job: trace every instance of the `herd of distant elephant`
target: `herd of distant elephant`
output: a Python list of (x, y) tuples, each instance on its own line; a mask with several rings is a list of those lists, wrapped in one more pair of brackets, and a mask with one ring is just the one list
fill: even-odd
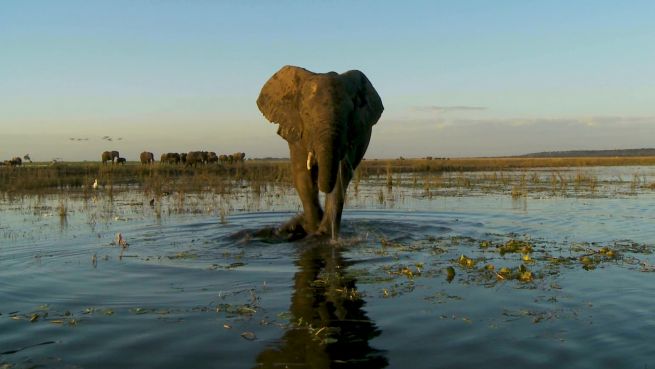
[[(221, 163), (226, 164), (243, 162), (245, 158), (245, 153), (241, 152), (237, 152), (232, 154), (226, 154), (218, 155), (212, 151), (191, 151), (187, 153), (163, 153), (160, 157), (160, 162), (167, 164), (183, 164), (187, 166), (195, 166), (204, 164)], [(120, 156), (119, 151), (104, 151), (101, 155), (102, 164), (109, 162), (113, 164), (126, 164), (126, 159)], [(143, 164), (151, 164), (155, 162), (155, 155), (151, 152), (145, 151), (140, 154), (140, 162)]]

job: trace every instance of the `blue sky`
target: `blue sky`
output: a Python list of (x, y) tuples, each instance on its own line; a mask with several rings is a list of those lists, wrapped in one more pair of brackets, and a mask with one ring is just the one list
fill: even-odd
[[(281, 66), (292, 63), (317, 72), (363, 70), (379, 92), (387, 109), (375, 129), (367, 157), (470, 156), (510, 155), (537, 151), (653, 147), (655, 135), (655, 24), (655, 2), (649, 1), (311, 1), (211, 1), (207, 0), (91, 1), (0, 1), (0, 159), (30, 153), (34, 160), (99, 160), (99, 151), (117, 148), (131, 161), (143, 150), (160, 152), (200, 149), (223, 152), (245, 151), (249, 157), (287, 156), (287, 144), (275, 134), (276, 127), (263, 119), (255, 104), (261, 86)], [(69, 138), (89, 138), (80, 142)]]

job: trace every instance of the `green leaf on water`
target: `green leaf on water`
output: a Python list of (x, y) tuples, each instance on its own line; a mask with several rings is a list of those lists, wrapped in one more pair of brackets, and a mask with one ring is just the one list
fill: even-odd
[(144, 308), (140, 307), (138, 307), (130, 309), (131, 312), (138, 315), (144, 314), (148, 313), (148, 310)]

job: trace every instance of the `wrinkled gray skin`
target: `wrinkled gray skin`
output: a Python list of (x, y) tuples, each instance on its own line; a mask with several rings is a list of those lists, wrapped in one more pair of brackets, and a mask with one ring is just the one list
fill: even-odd
[(142, 164), (150, 164), (154, 163), (154, 153), (145, 151), (140, 154), (140, 160)]
[(176, 153), (163, 153), (160, 158), (160, 162), (164, 164), (176, 164), (180, 163), (180, 154)]
[(117, 151), (104, 151), (101, 155), (102, 163), (106, 165), (107, 161), (111, 161), (113, 165), (115, 159), (119, 158), (119, 152)]
[[(278, 133), (289, 143), (294, 185), (302, 202), (304, 212), (283, 225), (277, 232), (289, 235), (290, 239), (300, 238), (307, 234), (320, 235), (331, 234), (334, 240), (338, 235), (346, 190), (355, 169), (363, 158), (369, 143), (372, 127), (379, 119), (384, 109), (381, 99), (367, 77), (361, 71), (353, 70), (340, 74), (333, 72), (318, 74), (295, 66), (285, 66), (272, 76), (263, 87), (257, 101), (258, 108), (270, 122), (279, 124)], [(318, 191), (326, 192), (325, 211), (320, 207)]]

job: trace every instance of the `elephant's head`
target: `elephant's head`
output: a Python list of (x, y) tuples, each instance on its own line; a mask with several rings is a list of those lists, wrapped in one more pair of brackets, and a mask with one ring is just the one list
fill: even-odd
[[(311, 170), (316, 165), (318, 169), (318, 186), (321, 191), (327, 193), (331, 192), (335, 184), (337, 171), (339, 163), (345, 156), (349, 147), (362, 144), (351, 142), (357, 139), (355, 132), (367, 130), (377, 122), (383, 111), (382, 101), (370, 82), (362, 72), (354, 70), (339, 74), (334, 72), (319, 74), (294, 66), (285, 66), (272, 76), (263, 87), (257, 101), (258, 108), (270, 122), (279, 124), (278, 133), (292, 145), (299, 145), (307, 151), (307, 169)], [(364, 146), (364, 152), (368, 142), (368, 137)]]

